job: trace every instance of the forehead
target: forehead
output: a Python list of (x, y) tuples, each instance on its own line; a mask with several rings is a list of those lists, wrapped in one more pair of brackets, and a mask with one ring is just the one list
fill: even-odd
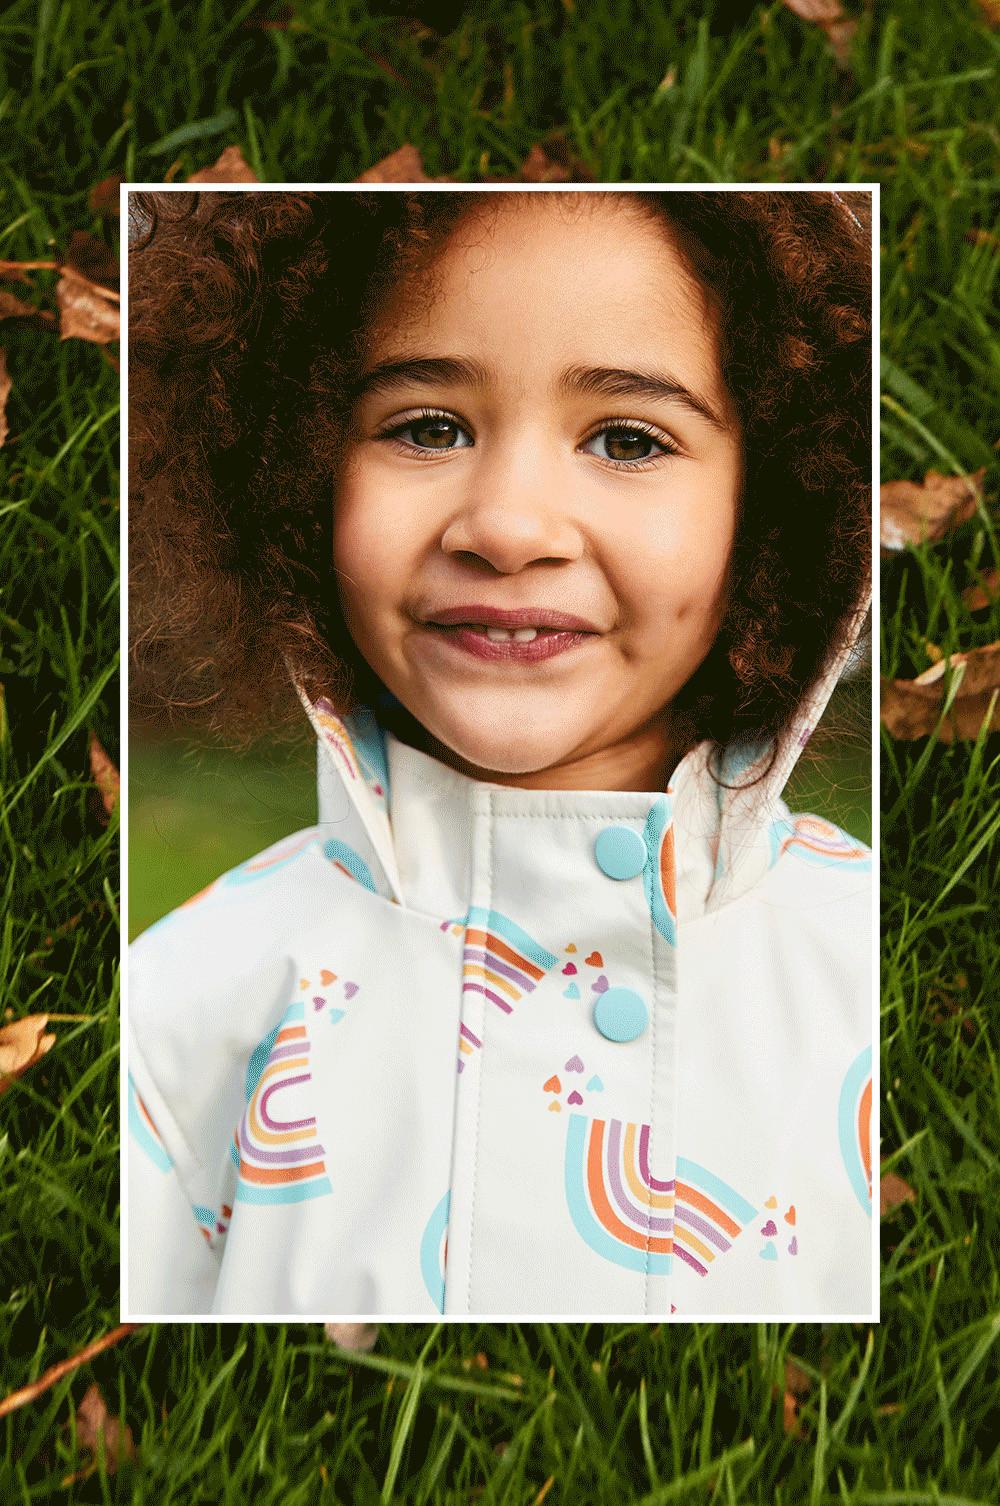
[(629, 192), (576, 192), (485, 193), (439, 245), (417, 256), (397, 280), (365, 342), (369, 359), (388, 360), (419, 350), (491, 355), (522, 371), (553, 360), (623, 365), (670, 356), (674, 366), (683, 355), (692, 376), (722, 392), (716, 298), (698, 280), (675, 240), (667, 219)]

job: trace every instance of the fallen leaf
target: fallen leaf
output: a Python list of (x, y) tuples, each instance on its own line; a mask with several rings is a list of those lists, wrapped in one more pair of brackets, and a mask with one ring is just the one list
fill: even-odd
[(786, 7), (802, 20), (818, 24), (826, 35), (829, 46), (839, 66), (846, 66), (850, 57), (851, 43), (858, 24), (845, 14), (838, 0), (782, 0)]
[(372, 1349), (377, 1339), (378, 1333), (378, 1325), (327, 1322), (324, 1326), (326, 1337), (344, 1351), (367, 1351)]
[(421, 155), (418, 149), (411, 144), (405, 144), (365, 171), (355, 181), (359, 182), (390, 183), (428, 182), (435, 181), (425, 173)]
[(119, 340), (120, 333), (119, 295), (84, 276), (68, 265), (63, 265), (56, 289), (56, 296), (60, 311), (60, 339), (79, 338), (101, 344)]
[(119, 271), (116, 253), (99, 237), (78, 230), (72, 231), (63, 262), (82, 276), (106, 289), (117, 291), (119, 284)]
[(1000, 28), (1000, 0), (978, 0), (979, 9), (984, 20), (989, 27)]
[(105, 811), (110, 817), (118, 800), (120, 784), (119, 773), (96, 736), (91, 732), (89, 744), (89, 753), (91, 774), (100, 792)]
[(962, 598), (968, 607), (973, 611), (989, 608), (1000, 595), (1000, 570), (992, 568), (981, 574), (979, 582), (963, 591)]
[(1000, 641), (985, 646), (945, 657), (912, 680), (883, 679), (881, 685), (881, 719), (893, 737), (904, 741), (934, 734), (944, 702), (944, 675), (949, 666), (963, 674), (951, 706), (937, 734), (940, 741), (975, 740), (986, 717), (990, 715), (989, 732), (1000, 731)]
[(567, 166), (554, 160), (539, 143), (535, 143), (531, 148), (521, 167), (519, 176), (521, 181), (541, 183), (558, 181), (566, 182), (571, 180), (571, 172)]
[(788, 1358), (785, 1363), (785, 1388), (796, 1397), (803, 1397), (811, 1390), (812, 1382), (808, 1374), (794, 1359)]
[(50, 311), (38, 307), (22, 300), (6, 290), (0, 289), (0, 320), (13, 319), (26, 319), (37, 320), (44, 323), (55, 323), (55, 317)]
[(48, 1014), (24, 1016), (0, 1027), (0, 1095), (12, 1085), (14, 1080), (39, 1061), (55, 1044), (56, 1035), (44, 1033), (49, 1020)]
[(100, 216), (119, 216), (119, 187), (123, 180), (113, 175), (100, 181), (89, 190), (88, 203), (92, 212)]
[(901, 1176), (893, 1172), (880, 1172), (880, 1216), (885, 1217), (903, 1204), (916, 1201), (916, 1192)]
[[(130, 1428), (115, 1417), (111, 1416), (97, 1384), (92, 1382), (76, 1411), (75, 1422), (77, 1439), (81, 1447), (93, 1456), (96, 1465), (102, 1437), (107, 1473), (114, 1473), (123, 1462), (137, 1457)], [(92, 1473), (92, 1468), (69, 1476), (63, 1481), (64, 1485)]]
[(0, 447), (4, 445), (9, 429), (6, 414), (6, 404), (12, 388), (12, 384), (7, 367), (5, 351), (0, 347)]
[(880, 544), (883, 552), (895, 552), (915, 544), (939, 539), (975, 514), (986, 466), (966, 476), (946, 476), (934, 470), (927, 471), (923, 484), (904, 480), (885, 483), (880, 487)]
[(261, 181), (246, 161), (239, 145), (232, 145), (224, 149), (215, 163), (194, 173), (187, 178), (188, 182), (209, 182), (216, 183), (233, 182), (252, 183)]

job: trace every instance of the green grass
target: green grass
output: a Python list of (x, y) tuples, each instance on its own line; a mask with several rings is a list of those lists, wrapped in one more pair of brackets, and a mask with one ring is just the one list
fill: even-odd
[[(1000, 1498), (1000, 1297), (997, 869), (1000, 767), (995, 738), (977, 748), (884, 744), (882, 1150), (917, 1198), (883, 1223), (882, 1325), (389, 1327), (372, 1356), (340, 1356), (313, 1326), (156, 1325), (125, 1340), (3, 1423), (0, 1500), (207, 1503), (606, 1501), (985, 1506)], [(296, 5), (290, 30), (243, 29), (251, 5), (12, 0), (0, 16), (0, 257), (45, 258), (91, 221), (86, 192), (101, 177), (182, 178), (235, 140), (265, 180), (348, 179), (406, 140), (420, 146), (429, 170), (460, 178), (513, 171), (533, 142), (559, 129), (601, 180), (882, 181), (883, 476), (987, 466), (992, 513), (966, 524), (954, 541), (889, 562), (882, 582), (882, 669), (905, 676), (924, 668), (926, 638), (947, 652), (1000, 638), (1000, 611), (970, 617), (959, 595), (974, 566), (996, 563), (997, 246), (965, 239), (970, 229), (997, 230), (998, 136), (992, 121), (1000, 33), (987, 31), (972, 0), (898, 0), (862, 19), (850, 68), (837, 71), (820, 36), (775, 3), (732, 31), (704, 23), (693, 0), (594, 0), (534, 7), (488, 0), (460, 29), (440, 41), (370, 17), (360, 0)], [(117, 1323), (117, 819), (102, 827), (87, 791), (87, 728), (117, 757), (116, 440), (117, 378), (97, 349), (5, 323), (0, 329), (14, 383), (8, 443), (0, 453), (0, 672), (7, 711), (0, 741), (3, 1007), (87, 1013), (91, 1020), (57, 1026), (57, 1047), (0, 1100), (5, 1219), (0, 1226), (0, 1335), (4, 1388), (22, 1385)], [(87, 1461), (64, 1427), (91, 1378), (134, 1430), (141, 1463), (63, 1488), (60, 1481)], [(810, 1375), (797, 1438), (783, 1431), (779, 1389), (787, 1355)], [(51, 302), (53, 274), (37, 274), (38, 297)], [(264, 821), (253, 785), (249, 815)]]

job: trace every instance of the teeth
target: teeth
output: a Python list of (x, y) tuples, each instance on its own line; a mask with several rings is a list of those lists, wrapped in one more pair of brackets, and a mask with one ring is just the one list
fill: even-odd
[(488, 626), (484, 629), (489, 641), (500, 642), (514, 641), (519, 642), (531, 642), (537, 635), (537, 629), (533, 627), (527, 627), (511, 630), (493, 626)]

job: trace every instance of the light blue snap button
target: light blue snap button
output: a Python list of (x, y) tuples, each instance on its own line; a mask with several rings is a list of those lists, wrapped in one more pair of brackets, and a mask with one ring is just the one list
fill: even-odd
[(595, 842), (595, 857), (600, 868), (610, 879), (625, 880), (635, 878), (643, 871), (648, 855), (645, 842), (640, 834), (628, 827), (617, 825), (606, 828), (600, 833)]
[(648, 1012), (645, 1002), (639, 994), (629, 988), (617, 987), (608, 989), (599, 997), (594, 1010), (594, 1021), (599, 1031), (605, 1038), (618, 1042), (627, 1042), (637, 1039), (648, 1026)]

